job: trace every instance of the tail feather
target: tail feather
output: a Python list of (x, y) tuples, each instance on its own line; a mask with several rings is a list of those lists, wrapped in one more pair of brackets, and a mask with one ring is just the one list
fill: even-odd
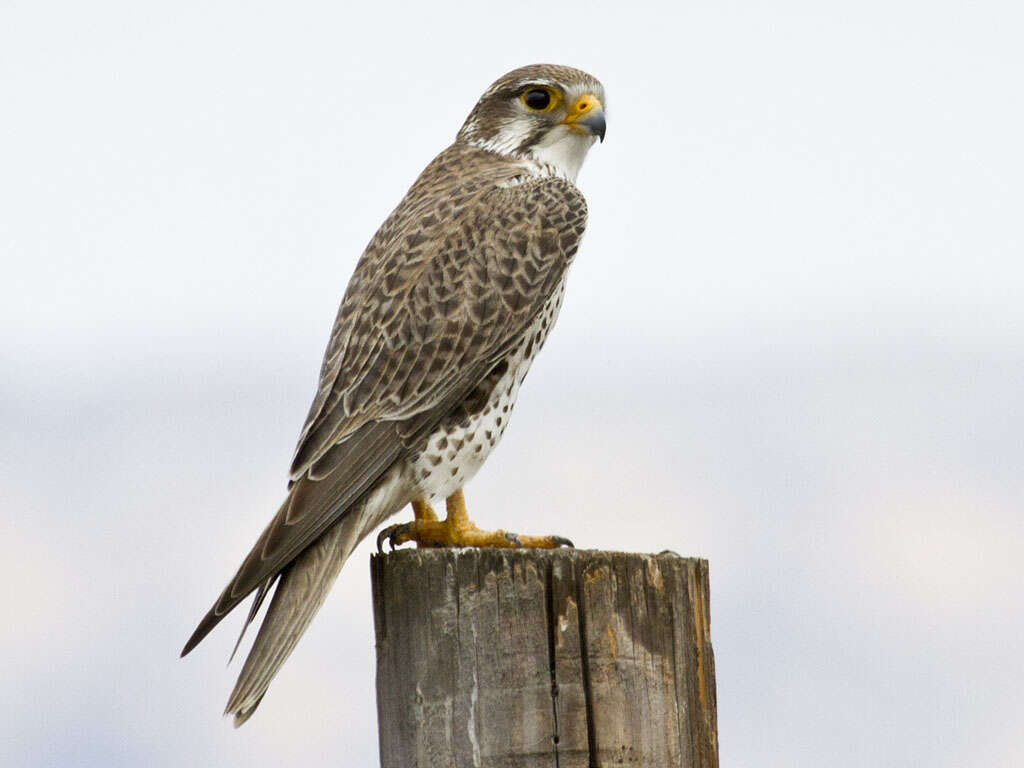
[(234, 658), (249, 627), (255, 618), (266, 596), (271, 588), (280, 576), (280, 574), (275, 574), (260, 585), (255, 596), (249, 612), (237, 639), (235, 645), (229, 658), (229, 664)]
[(282, 571), (269, 608), (231, 694), (225, 712), (234, 716), (234, 724), (237, 728), (249, 719), (259, 704), (275, 674), (290, 654), (317, 612), (351, 552), (382, 520), (398, 511), (400, 505), (373, 495), (348, 512)]

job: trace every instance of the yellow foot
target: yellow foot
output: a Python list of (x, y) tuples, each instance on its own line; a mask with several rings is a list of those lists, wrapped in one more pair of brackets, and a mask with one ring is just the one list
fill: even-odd
[(394, 525), (382, 530), (377, 539), (378, 551), (383, 551), (384, 540), (388, 541), (392, 549), (406, 542), (415, 541), (421, 547), (463, 547), (544, 548), (573, 547), (572, 541), (560, 536), (526, 536), (500, 530), (494, 531), (479, 530), (469, 519), (462, 490), (447, 498), (446, 504), (448, 513), (445, 520), (438, 520), (429, 505), (421, 501), (414, 502), (415, 520), (409, 523)]

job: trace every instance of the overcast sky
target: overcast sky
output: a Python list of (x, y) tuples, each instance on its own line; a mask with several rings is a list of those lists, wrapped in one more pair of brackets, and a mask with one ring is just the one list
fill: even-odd
[(710, 558), (722, 766), (1019, 766), (1024, 764), (1021, 549), (1024, 544), (1024, 301), (1024, 108), (1020, 97), (1022, 6), (1009, 2), (714, 3), (258, 3), (2, 2), (0, 12), (0, 554), (6, 566), (0, 646), (0, 764), (21, 766), (376, 765), (377, 756), (367, 546), (356, 551), (330, 598), (252, 720), (238, 732), (219, 716), (239, 666), (224, 667), (242, 616), (232, 617), (185, 661), (178, 650), (276, 509), (336, 306), (361, 249), (422, 168), (451, 140), (481, 91), (506, 70), (542, 60), (575, 65), (601, 78), (608, 94), (608, 140), (593, 150), (579, 180), (592, 214), (559, 323), (526, 383), (505, 441), (466, 492), (480, 525), (568, 535), (582, 547), (677, 552)]

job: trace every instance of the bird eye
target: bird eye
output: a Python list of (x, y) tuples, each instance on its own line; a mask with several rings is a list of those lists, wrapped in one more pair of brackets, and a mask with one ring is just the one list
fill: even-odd
[(524, 102), (529, 108), (540, 111), (545, 109), (550, 103), (550, 96), (546, 91), (539, 89), (532, 89), (524, 94)]
[(527, 90), (523, 93), (521, 98), (523, 103), (529, 110), (537, 112), (546, 112), (551, 110), (558, 104), (558, 93), (553, 89), (545, 87), (534, 87)]

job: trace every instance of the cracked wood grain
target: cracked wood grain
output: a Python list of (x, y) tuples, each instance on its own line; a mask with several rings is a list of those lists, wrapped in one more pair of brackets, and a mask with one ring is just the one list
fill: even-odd
[(666, 554), (652, 555), (573, 550), (412, 549), (372, 557), (371, 564), (377, 648), (377, 697), (382, 768), (604, 768), (610, 766), (665, 768), (716, 768), (718, 760), (714, 662), (709, 630), (707, 561)]

